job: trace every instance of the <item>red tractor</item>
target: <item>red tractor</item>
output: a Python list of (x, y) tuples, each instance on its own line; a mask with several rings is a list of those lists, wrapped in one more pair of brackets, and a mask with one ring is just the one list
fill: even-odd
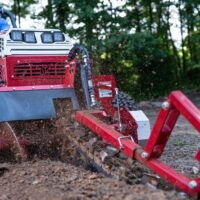
[[(114, 147), (132, 159), (136, 159), (185, 192), (191, 195), (200, 195), (200, 178), (193, 178), (191, 179), (180, 173), (158, 160), (162, 154), (179, 115), (182, 115), (200, 132), (200, 111), (179, 91), (172, 92), (169, 97), (163, 104), (151, 133), (149, 121), (145, 114), (141, 111), (136, 109), (135, 105), (127, 95), (118, 91), (114, 76), (110, 75), (93, 75), (92, 73), (89, 55), (86, 49), (80, 45), (73, 45), (69, 37), (57, 29), (24, 29), (16, 27), (15, 20), (12, 14), (8, 11), (1, 8), (0, 12), (9, 17), (13, 27), (0, 35), (0, 50), (1, 54), (0, 63), (0, 120), (1, 124), (0, 147), (0, 151), (13, 145), (19, 147), (22, 158), (25, 154), (26, 139), (18, 139), (9, 124), (12, 121), (26, 120), (47, 119), (56, 117), (56, 112), (53, 101), (56, 99), (67, 98), (71, 100), (74, 110), (79, 110), (76, 113), (76, 120), (87, 127)], [(79, 88), (75, 87), (77, 81), (81, 82), (82, 98), (83, 103), (79, 101), (77, 95)], [(200, 150), (197, 150), (196, 159), (200, 162)], [(80, 63), (77, 56), (78, 52), (82, 54), (82, 60)], [(84, 104), (86, 110), (80, 111), (80, 104)], [(94, 109), (94, 105), (98, 103), (99, 106)], [(78, 79), (76, 74), (80, 75)]]

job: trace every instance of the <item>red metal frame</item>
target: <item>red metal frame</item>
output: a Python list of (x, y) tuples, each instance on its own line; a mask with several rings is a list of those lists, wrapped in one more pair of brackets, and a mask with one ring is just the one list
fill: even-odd
[[(112, 75), (96, 75), (92, 77), (92, 80), (94, 89), (95, 97), (100, 104), (102, 105), (103, 109), (109, 117), (110, 115), (111, 117), (113, 122), (113, 126), (116, 130), (120, 130), (119, 124), (116, 124), (116, 119), (118, 119), (118, 112), (116, 107), (113, 107), (112, 103), (116, 95), (116, 84), (115, 77)], [(118, 111), (120, 112), (121, 120), (122, 124), (124, 124), (125, 129), (120, 131), (125, 135), (131, 135), (136, 143), (138, 143), (137, 130), (137, 124), (135, 120), (131, 115), (129, 111), (125, 108), (123, 107)], [(110, 97), (100, 97), (99, 90), (105, 90), (110, 91), (111, 94)], [(104, 116), (99, 113), (94, 115), (99, 117), (98, 118), (102, 119), (105, 115)]]
[[(112, 102), (115, 97), (116, 93), (115, 90), (116, 86), (116, 82), (114, 76), (112, 75), (94, 75), (92, 78), (93, 85), (94, 89), (95, 97), (97, 100), (103, 107), (106, 113), (112, 116), (112, 118), (116, 110), (112, 105)], [(108, 90), (110, 91), (112, 95), (110, 97), (106, 97), (102, 98), (99, 96), (99, 90)], [(105, 85), (105, 83), (109, 83), (111, 85)]]
[(160, 112), (153, 128), (152, 133), (147, 144), (145, 148), (145, 151), (149, 154), (149, 158), (159, 158), (161, 155), (164, 149), (169, 137), (178, 118), (180, 114), (184, 116), (194, 127), (199, 133), (200, 131), (200, 110), (185, 96), (179, 91), (176, 91), (171, 93), (169, 97), (167, 102), (170, 108), (166, 109), (162, 108)]
[(66, 86), (62, 84), (58, 85), (45, 85), (29, 86), (20, 86), (14, 87), (16, 86), (10, 87), (0, 87), (0, 92), (4, 92), (19, 91), (37, 90), (41, 90), (54, 89), (58, 89), (71, 88), (71, 85), (68, 85)]
[[(194, 106), (180, 91), (175, 91), (170, 94), (168, 101), (164, 102), (154, 126), (150, 137), (144, 149), (134, 142), (127, 138), (123, 138), (123, 136), (120, 132), (115, 129), (113, 125), (109, 125), (102, 121), (101, 118), (97, 118), (96, 116), (101, 115), (102, 111), (78, 111), (76, 114), (76, 120), (82, 124), (89, 128), (95, 133), (101, 136), (105, 140), (121, 151), (129, 157), (137, 160), (145, 165), (161, 176), (172, 184), (179, 188), (188, 194), (192, 196), (196, 196), (200, 195), (200, 177), (194, 178), (191, 179), (172, 168), (166, 164), (156, 158), (159, 158), (164, 150), (166, 144), (177, 120), (179, 115), (182, 114), (200, 133), (200, 113), (199, 109)], [(200, 154), (200, 149), (198, 151), (195, 158), (199, 160)], [(120, 141), (123, 146), (121, 149)]]

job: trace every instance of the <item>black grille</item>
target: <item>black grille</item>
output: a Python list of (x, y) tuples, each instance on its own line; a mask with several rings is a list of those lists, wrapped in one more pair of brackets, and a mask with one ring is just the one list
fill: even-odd
[(61, 77), (65, 75), (65, 63), (57, 62), (52, 62), (50, 63), (24, 63), (16, 64), (14, 67), (14, 77), (48, 77), (52, 78), (53, 76), (57, 77)]

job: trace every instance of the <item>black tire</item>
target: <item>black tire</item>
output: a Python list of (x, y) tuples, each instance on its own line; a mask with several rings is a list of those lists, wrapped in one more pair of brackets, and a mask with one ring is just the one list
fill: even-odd
[[(118, 98), (119, 103), (120, 107), (126, 107), (129, 111), (138, 110), (138, 108), (135, 102), (132, 97), (131, 97), (127, 94), (125, 92), (119, 91)], [(117, 98), (116, 96), (112, 103), (114, 107), (117, 107)]]

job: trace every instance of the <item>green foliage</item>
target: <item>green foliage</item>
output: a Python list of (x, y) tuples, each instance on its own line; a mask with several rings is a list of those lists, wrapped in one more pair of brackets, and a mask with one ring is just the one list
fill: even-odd
[(30, 5), (38, 3), (38, 0), (22, 0), (24, 1), (17, 0), (13, 0), (13, 2), (11, 6), (13, 13), (17, 16), (19, 28), (21, 24), (21, 18), (24, 17), (30, 13), (29, 7)]
[(174, 82), (174, 73), (173, 69), (174, 65), (174, 59), (166, 50), (162, 48), (162, 44), (161, 40), (156, 37), (158, 36), (148, 33), (148, 32), (132, 34), (128, 34), (127, 32), (119, 32), (121, 33), (113, 32), (105, 41), (104, 39), (103, 48), (98, 48), (99, 53), (96, 55), (104, 55), (99, 59), (94, 59), (97, 60), (96, 67), (98, 64), (100, 73), (114, 74), (116, 75), (118, 84), (122, 89), (127, 91), (131, 94), (136, 98), (141, 99), (162, 95), (169, 91), (172, 87)]
[(192, 67), (189, 71), (188, 69), (187, 76), (188, 82), (189, 80), (191, 84), (192, 83), (195, 85), (199, 85), (200, 79), (200, 64), (196, 65), (194, 65), (193, 68)]
[(187, 145), (188, 144), (184, 141), (183, 141), (178, 140), (174, 141), (174, 146), (182, 148), (183, 147)]
[(193, 50), (192, 55), (194, 59), (192, 60), (191, 64), (198, 64), (199, 61), (200, 63), (200, 52), (199, 54), (200, 50), (200, 32), (198, 31), (196, 31), (192, 33), (190, 37), (192, 48)]
[(129, 40), (130, 53), (131, 51), (133, 56), (134, 54), (133, 61), (133, 65), (137, 72), (138, 77), (137, 86), (134, 93), (139, 95), (141, 98), (148, 97), (155, 97), (164, 94), (170, 90), (174, 81), (173, 68), (173, 59), (166, 50), (162, 48), (162, 44), (160, 39), (153, 35), (147, 32), (144, 33), (137, 33), (133, 35), (132, 40)]

